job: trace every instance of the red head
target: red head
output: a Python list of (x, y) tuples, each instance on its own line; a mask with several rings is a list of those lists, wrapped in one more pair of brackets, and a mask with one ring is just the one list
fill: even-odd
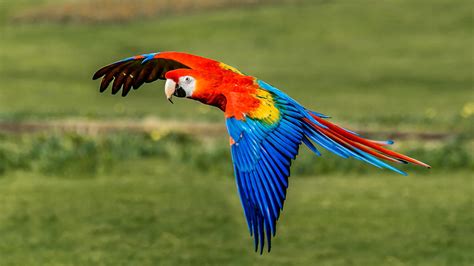
[(165, 74), (166, 81), (165, 86), (165, 93), (167, 98), (170, 102), (173, 95), (177, 97), (186, 97), (191, 98), (196, 88), (197, 82), (194, 71), (189, 69), (178, 69), (176, 70), (170, 71)]
[(223, 110), (225, 106), (225, 98), (220, 90), (221, 81), (219, 79), (220, 75), (210, 75), (200, 71), (189, 69), (179, 69), (170, 71), (165, 74), (166, 81), (165, 86), (165, 94), (169, 101), (172, 102), (172, 96), (183, 98), (185, 97), (200, 101), (206, 104), (217, 106)]

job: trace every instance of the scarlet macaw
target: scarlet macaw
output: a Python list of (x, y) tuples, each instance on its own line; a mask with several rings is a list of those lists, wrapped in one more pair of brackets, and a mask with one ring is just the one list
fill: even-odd
[(116, 94), (122, 88), (122, 96), (126, 96), (132, 87), (137, 90), (142, 84), (166, 78), (165, 90), (166, 98), (172, 102), (172, 96), (189, 98), (221, 109), (224, 113), (228, 132), (230, 136), (230, 145), (237, 187), (250, 233), (254, 238), (256, 252), (259, 247), (262, 254), (266, 239), (269, 252), (271, 248), (271, 238), (276, 232), (276, 224), (285, 199), (291, 162), (296, 156), (302, 142), (317, 155), (321, 155), (314, 143), (344, 158), (352, 157), (380, 168), (385, 168), (405, 175), (407, 174), (379, 159), (397, 163), (410, 163), (430, 168), (427, 164), (385, 148), (394, 142), (370, 140), (326, 120), (327, 116), (307, 109), (286, 94), (265, 82), (254, 77), (246, 75), (235, 68), (217, 61), (185, 53), (175, 52), (158, 52), (130, 57), (103, 67), (94, 74), (93, 80), (103, 77), (100, 87), (100, 92), (104, 91), (113, 80), (112, 94)]

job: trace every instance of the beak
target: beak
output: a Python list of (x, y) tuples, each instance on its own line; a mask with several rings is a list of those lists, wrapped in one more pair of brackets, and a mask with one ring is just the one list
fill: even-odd
[(165, 85), (165, 94), (168, 100), (173, 104), (172, 97), (175, 92), (177, 83), (171, 79), (167, 79)]

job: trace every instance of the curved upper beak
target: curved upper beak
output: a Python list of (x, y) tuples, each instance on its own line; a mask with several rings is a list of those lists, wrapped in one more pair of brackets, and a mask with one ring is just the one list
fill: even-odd
[(171, 79), (167, 79), (165, 85), (165, 94), (168, 100), (173, 104), (172, 97), (176, 90), (176, 82)]

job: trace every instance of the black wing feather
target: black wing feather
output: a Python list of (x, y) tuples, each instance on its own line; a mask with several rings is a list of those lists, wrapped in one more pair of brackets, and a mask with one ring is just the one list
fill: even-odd
[(184, 68), (191, 68), (177, 61), (170, 59), (158, 58), (154, 58), (154, 54), (147, 54), (140, 56), (132, 57), (103, 67), (96, 72), (93, 76), (93, 80), (103, 77), (100, 87), (100, 92), (104, 92), (113, 80), (112, 89), (112, 94), (117, 94), (122, 88), (122, 96), (126, 96), (133, 86), (133, 89), (137, 89), (145, 83), (149, 83), (159, 79), (164, 80), (166, 72), (177, 69)]

